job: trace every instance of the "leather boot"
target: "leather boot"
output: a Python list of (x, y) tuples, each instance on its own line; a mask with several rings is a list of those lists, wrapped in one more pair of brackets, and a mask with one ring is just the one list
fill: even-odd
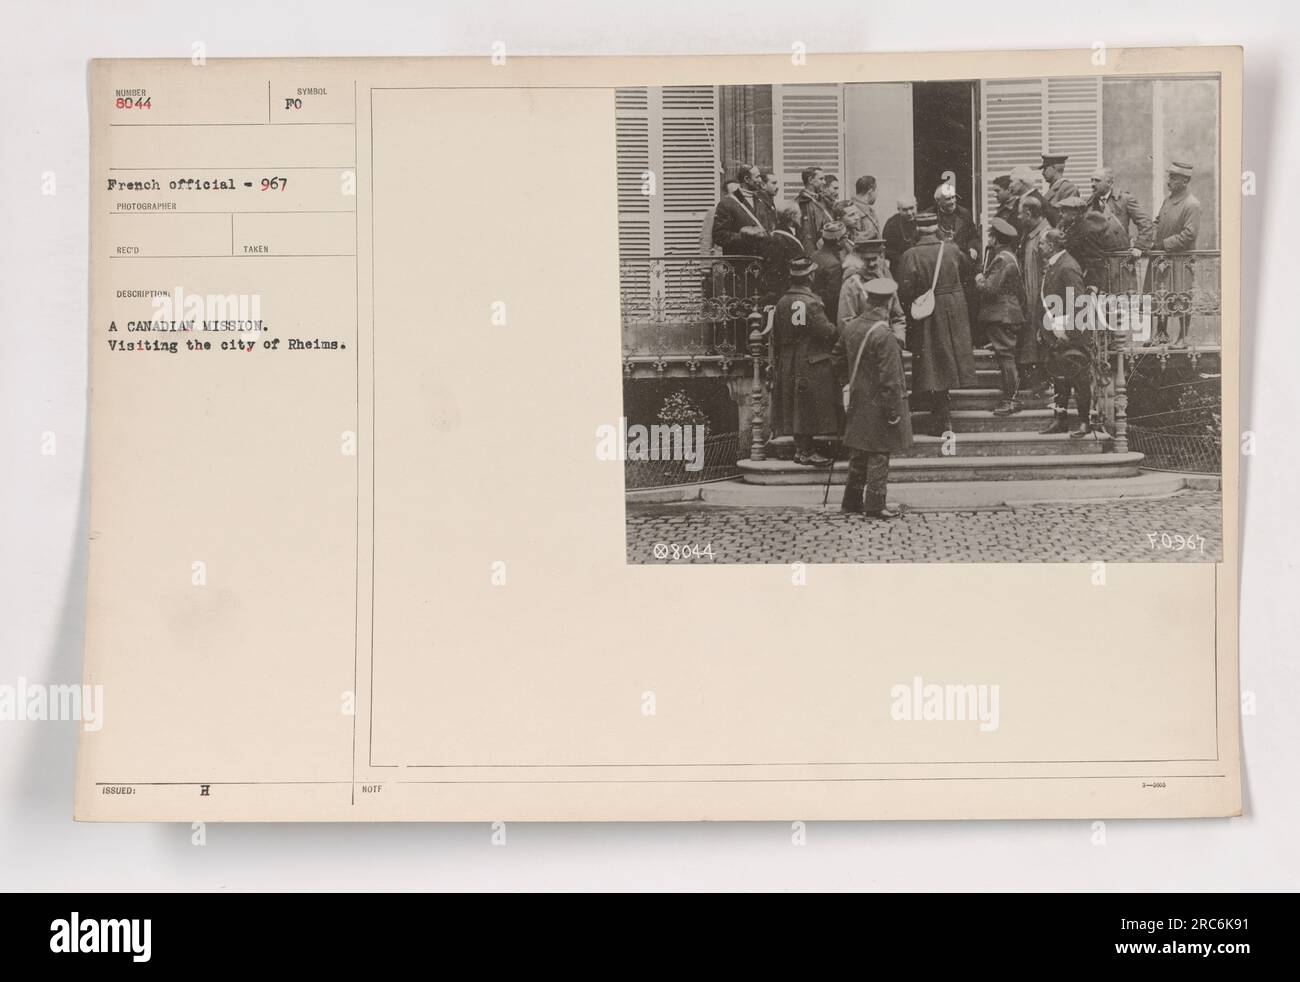
[(899, 518), (901, 513), (886, 506), (876, 510), (863, 512), (864, 517), (886, 520), (895, 519)]

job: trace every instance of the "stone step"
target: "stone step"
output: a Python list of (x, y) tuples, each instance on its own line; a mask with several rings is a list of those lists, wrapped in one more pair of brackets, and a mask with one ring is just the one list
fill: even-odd
[[(952, 481), (990, 481), (1121, 478), (1137, 476), (1144, 455), (1136, 452), (1114, 453), (1014, 454), (997, 456), (959, 455), (952, 457), (895, 457), (891, 462), (889, 481), (895, 483)], [(761, 485), (799, 485), (826, 484), (827, 469), (796, 465), (792, 461), (768, 459), (763, 461), (741, 460), (738, 465), (745, 483)], [(847, 473), (847, 461), (838, 461), (830, 474), (832, 484), (843, 484)]]
[[(951, 412), (952, 430), (957, 433), (1020, 432), (1036, 432), (1051, 423), (1053, 413), (1050, 408), (1023, 409), (1012, 416), (997, 416), (988, 410), (955, 410)], [(930, 412), (925, 411), (914, 411), (911, 415), (914, 433), (928, 432), (932, 425)], [(1077, 423), (1077, 419), (1072, 418), (1072, 423)]]
[[(1135, 477), (1101, 478), (1093, 480), (1044, 480), (969, 482), (960, 481), (895, 483), (891, 480), (888, 498), (891, 504), (901, 504), (915, 510), (934, 511), (983, 509), (1043, 503), (1107, 499), (1165, 497), (1190, 486), (1186, 475), (1157, 472), (1145, 472)], [(813, 485), (758, 486), (741, 481), (721, 482), (698, 486), (629, 493), (628, 503), (689, 501), (725, 507), (783, 507), (794, 506), (823, 509), (824, 479), (822, 484)], [(838, 491), (830, 495), (829, 507), (837, 509), (840, 499)]]
[[(1113, 444), (1112, 438), (1103, 432), (1076, 439), (1066, 434), (1043, 435), (1036, 432), (1013, 431), (1009, 432), (996, 432), (954, 433), (955, 438), (949, 447), (954, 451), (950, 457), (978, 456), (989, 457), (1039, 455), (1073, 455), (1109, 452)], [(947, 441), (939, 437), (924, 435), (916, 435), (913, 447), (895, 455), (895, 459), (941, 457)]]
[[(996, 360), (992, 350), (981, 348), (973, 349), (973, 354), (977, 367), (996, 367)], [(903, 351), (903, 358), (905, 366), (910, 367), (913, 357), (911, 351)]]
[[(1109, 452), (1114, 440), (1102, 430), (1087, 438), (1072, 438), (1065, 434), (1044, 435), (1038, 432), (1053, 419), (1051, 409), (1023, 410), (1009, 417), (1000, 417), (983, 410), (959, 410), (952, 413), (953, 432), (958, 436), (959, 452), (991, 456), (1006, 455)], [(932, 435), (930, 413), (912, 413), (915, 447), (899, 456), (931, 456), (942, 443), (941, 437)], [(768, 440), (764, 450), (768, 459), (791, 461), (795, 454), (793, 437), (783, 436)], [(836, 438), (818, 435), (813, 441), (817, 450), (825, 456), (846, 457), (847, 453)], [(1070, 426), (1077, 425), (1078, 417), (1071, 415)]]
[[(991, 387), (989, 388), (970, 388), (949, 390), (950, 406), (952, 410), (991, 410), (1001, 403), (1003, 396), (1000, 388)], [(1051, 405), (1052, 398), (1049, 394), (1039, 398), (1029, 397), (1021, 399), (1022, 406), (1027, 409), (1041, 409)]]
[[(1000, 386), (1001, 373), (993, 353), (983, 349), (975, 349), (973, 353), (976, 372), (976, 388), (995, 388)], [(913, 359), (910, 352), (904, 352), (904, 371), (910, 389), (911, 384)]]
[[(992, 368), (980, 367), (977, 364), (975, 384), (973, 388), (981, 389), (990, 388), (1000, 388), (1001, 382), (1001, 373), (996, 367)], [(905, 372), (906, 382), (910, 390), (912, 383), (912, 374), (910, 370)]]

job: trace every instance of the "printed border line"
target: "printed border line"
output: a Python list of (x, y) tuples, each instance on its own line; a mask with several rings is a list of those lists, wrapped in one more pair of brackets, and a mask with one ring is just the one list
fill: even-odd
[(422, 769), (555, 768), (592, 768), (747, 767), (822, 767), (895, 766), (968, 766), (992, 765), (1001, 766), (1045, 764), (1121, 764), (1154, 763), (1187, 763), (1218, 762), (1218, 757), (1194, 757), (1186, 758), (1101, 759), (1050, 759), (959, 761), (852, 761), (770, 762), (636, 763), (488, 764), (417, 764), (387, 765)]
[(265, 165), (214, 167), (208, 167), (181, 165), (165, 165), (126, 167), (107, 167), (108, 171), (200, 171), (219, 172), (242, 171), (270, 170), (277, 171), (283, 170), (306, 169), (343, 170), (356, 165)]
[[(371, 520), (370, 592), (370, 616), (368, 740), (368, 763), (371, 768), (376, 766), (373, 760), (374, 690), (375, 653), (374, 636), (375, 612), (376, 522), (377, 509), (375, 475), (377, 466), (376, 433), (377, 402), (376, 398), (375, 351), (378, 333), (374, 307), (376, 290), (375, 283), (375, 215), (374, 192), (375, 181), (374, 146), (374, 88), (368, 89), (369, 109), (369, 141), (370, 169), (368, 175), (368, 187), (370, 203), (371, 237), (369, 243), (371, 273), (370, 286), (371, 299), (370, 346), (371, 387), (370, 392), (371, 439), (369, 443), (371, 482), (370, 514)], [(358, 503), (360, 489), (358, 484)]]
[(109, 123), (109, 127), (122, 128), (198, 127), (205, 126), (270, 126), (301, 125), (305, 126), (318, 125), (341, 126), (355, 125), (355, 120), (350, 122), (346, 121), (286, 121), (276, 122), (272, 121), (260, 122), (176, 122), (150, 123)]
[[(376, 553), (375, 520), (377, 505), (375, 494), (375, 477), (377, 454), (375, 418), (375, 342), (378, 334), (374, 309), (375, 291), (374, 274), (374, 92), (379, 91), (412, 91), (477, 90), (524, 91), (537, 89), (570, 90), (604, 90), (612, 94), (622, 85), (507, 85), (493, 86), (471, 85), (424, 85), (420, 86), (369, 86), (370, 112), (370, 187), (371, 237), (370, 241), (372, 318), (371, 323), (371, 488), (371, 624), (368, 765), (373, 768), (484, 768), (488, 767), (541, 769), (563, 767), (645, 767), (848, 766), (914, 765), (921, 762), (863, 762), (710, 764), (706, 763), (632, 764), (505, 764), (489, 765), (455, 764), (377, 764), (373, 761), (374, 685), (375, 648), (374, 643), (374, 621)], [(1011, 765), (1022, 763), (1183, 763), (1219, 761), (1221, 754), (1219, 743), (1218, 638), (1217, 579), (1221, 560), (1212, 562), (1214, 589), (1213, 659), (1214, 663), (1215, 741), (1216, 756), (1212, 758), (1177, 758), (1136, 760), (925, 762), (934, 766), (961, 766), (967, 764)], [(566, 782), (560, 781), (506, 781), (474, 782), (466, 781), (398, 782), (410, 783), (715, 783), (704, 779), (683, 780)], [(757, 779), (737, 778), (728, 782), (755, 783), (803, 779)], [(809, 780), (910, 780), (904, 778), (808, 779)], [(968, 777), (951, 780), (997, 780), (1022, 778)], [(1089, 779), (1078, 775), (1060, 775), (1061, 780)], [(1220, 778), (1227, 775), (1194, 775), (1195, 777)], [(1164, 76), (1140, 75), (1136, 78), (1151, 78)], [(920, 565), (965, 565), (961, 564), (915, 564)], [(1164, 775), (1156, 777), (1177, 777), (1183, 775)], [(1114, 775), (1108, 777), (1121, 778), (1129, 775)]]
[[(1158, 780), (1181, 779), (1211, 780), (1226, 779), (1227, 774), (1159, 775), (1104, 775), (1071, 776), (1063, 775), (906, 777), (830, 778), (777, 778), (761, 779), (739, 778), (711, 779), (616, 779), (607, 781), (574, 779), (528, 780), (417, 780), (395, 779), (376, 783), (427, 785), (461, 785), (608, 784), (715, 784), (738, 783), (852, 783), (1044, 780)], [(252, 786), (332, 786), (358, 783), (348, 780), (318, 781), (211, 781), (95, 782), (95, 786), (145, 787)]]
[[(356, 701), (359, 655), (359, 614), (360, 510), (360, 469), (361, 455), (357, 453), (355, 465), (355, 480), (356, 494), (354, 528), (354, 657), (352, 691), (352, 741), (350, 758), (352, 783), (350, 804), (356, 805), (356, 752), (357, 734)], [(360, 433), (360, 277), (359, 254), (359, 214), (354, 204), (354, 294), (355, 317), (354, 340), (355, 389), (355, 433)], [(360, 159), (357, 149), (358, 139), (356, 127), (357, 99), (357, 82), (354, 78), (354, 160)], [(353, 168), (354, 192), (357, 169)]]

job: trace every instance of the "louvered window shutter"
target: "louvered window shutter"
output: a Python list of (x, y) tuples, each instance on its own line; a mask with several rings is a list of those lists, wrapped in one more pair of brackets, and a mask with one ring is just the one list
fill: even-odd
[(787, 203), (792, 202), (802, 187), (801, 170), (815, 165), (840, 178), (842, 197), (847, 197), (847, 179), (843, 171), (843, 90), (841, 85), (797, 84), (773, 86), (774, 168), (781, 182), (782, 194)]
[(708, 210), (717, 203), (719, 194), (718, 169), (718, 116), (716, 88), (711, 86), (676, 86), (651, 90), (653, 96), (658, 96), (660, 137), (657, 141), (662, 211), (662, 253), (666, 255), (698, 255), (700, 250), (702, 224)]
[(1051, 78), (1046, 80), (1047, 94), (1047, 141), (1045, 149), (1068, 155), (1064, 175), (1075, 185), (1086, 201), (1091, 192), (1091, 174), (1100, 161), (1101, 127), (1101, 100), (1100, 77), (1082, 78)]
[(649, 282), (644, 261), (652, 254), (651, 199), (642, 194), (643, 173), (650, 170), (650, 127), (648, 90), (644, 88), (626, 88), (615, 91), (617, 183), (619, 219), (618, 236), (620, 263), (620, 285), (625, 317), (645, 320), (649, 312)]
[(1044, 88), (1042, 79), (988, 80), (981, 84), (982, 96), (981, 116), (985, 215), (993, 215), (997, 209), (997, 201), (991, 181), (998, 176), (1010, 173), (1014, 167), (1021, 165), (1037, 166), (1040, 162), (1044, 143), (1043, 117), (1044, 107)]
[[(652, 267), (641, 261), (651, 257), (699, 255), (705, 218), (718, 200), (718, 97), (714, 86), (677, 86), (615, 90), (619, 213), (619, 240), (625, 317), (646, 316), (652, 308), (670, 315), (675, 307), (686, 309), (699, 302), (699, 271), (681, 262)], [(654, 173), (655, 194), (642, 195), (643, 173)]]
[(982, 83), (981, 117), (985, 214), (992, 214), (998, 208), (991, 183), (993, 178), (1008, 173), (1017, 165), (1039, 166), (1043, 151), (1069, 155), (1064, 173), (1085, 195), (1090, 192), (1090, 176), (1100, 159), (1101, 127), (1100, 78), (1036, 78), (1006, 80), (987, 80)]

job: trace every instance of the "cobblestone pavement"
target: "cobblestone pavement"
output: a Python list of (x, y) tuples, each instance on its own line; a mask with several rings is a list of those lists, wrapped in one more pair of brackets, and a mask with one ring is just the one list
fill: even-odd
[(629, 563), (950, 562), (1082, 562), (1086, 561), (1191, 562), (1219, 561), (1222, 555), (1221, 492), (1184, 491), (1169, 497), (1005, 506), (973, 511), (911, 511), (890, 522), (842, 515), (834, 498), (828, 508), (778, 507), (739, 508), (693, 503), (655, 505), (630, 503), (627, 508), (627, 556)]

